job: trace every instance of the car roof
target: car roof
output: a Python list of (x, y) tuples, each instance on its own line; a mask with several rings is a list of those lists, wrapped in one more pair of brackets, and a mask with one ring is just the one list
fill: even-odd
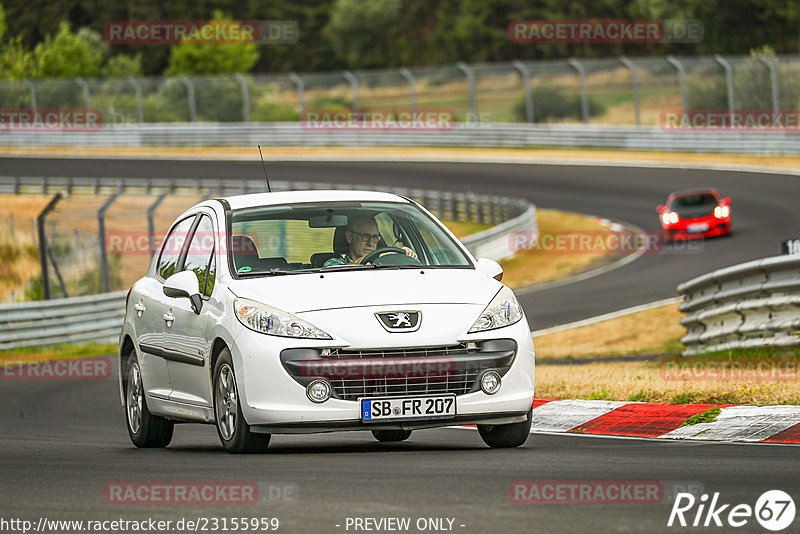
[(407, 199), (395, 194), (382, 192), (355, 190), (304, 190), (302, 191), (287, 191), (267, 193), (261, 193), (220, 197), (220, 200), (225, 200), (233, 210), (251, 207), (271, 205), (291, 204), (311, 202), (371, 201), (399, 202), (408, 203)]

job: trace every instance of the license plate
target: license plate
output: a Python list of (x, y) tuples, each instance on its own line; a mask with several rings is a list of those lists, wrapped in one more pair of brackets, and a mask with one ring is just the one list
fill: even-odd
[(695, 233), (707, 231), (709, 227), (707, 223), (699, 223), (701, 224), (696, 224), (688, 225), (687, 230), (690, 233)]
[(410, 420), (439, 419), (453, 418), (456, 414), (456, 400), (453, 394), (442, 395), (406, 397), (361, 398), (361, 418), (364, 423), (381, 422), (389, 420)]

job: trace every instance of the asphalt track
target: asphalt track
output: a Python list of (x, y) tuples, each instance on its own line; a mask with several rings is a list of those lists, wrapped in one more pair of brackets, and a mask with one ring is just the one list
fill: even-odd
[[(115, 381), (0, 381), (0, 519), (123, 519), (221, 517), (277, 517), (281, 522), (280, 532), (344, 533), (347, 517), (412, 517), (454, 517), (454, 532), (474, 533), (695, 531), (699, 528), (667, 528), (670, 504), (516, 504), (509, 499), (509, 485), (516, 480), (611, 480), (684, 481), (702, 485), (706, 493), (720, 492), (720, 502), (754, 504), (761, 493), (770, 489), (784, 489), (800, 504), (800, 467), (794, 446), (667, 442), (533, 434), (523, 449), (489, 450), (473, 430), (453, 429), (417, 431), (407, 443), (380, 445), (365, 433), (275, 437), (268, 454), (253, 456), (224, 455), (212, 426), (179, 425), (172, 445), (166, 450), (136, 450), (129, 444)], [(270, 163), (272, 179), (384, 184), (506, 194), (528, 198), (541, 207), (563, 209), (622, 220), (652, 231), (656, 228), (654, 208), (670, 190), (709, 184), (733, 198), (734, 236), (705, 242), (702, 252), (646, 254), (628, 265), (585, 281), (525, 294), (521, 299), (536, 329), (672, 296), (677, 283), (719, 267), (778, 253), (781, 239), (798, 234), (797, 177), (734, 172), (524, 165), (345, 163)], [(122, 506), (105, 503), (104, 486), (124, 481), (235, 481), (294, 488), (292, 499), (247, 506)], [(251, 178), (259, 176), (260, 164), (238, 163), (100, 160), (0, 159), (2, 174), (70, 176), (151, 176)], [(742, 532), (762, 531), (752, 518)]]

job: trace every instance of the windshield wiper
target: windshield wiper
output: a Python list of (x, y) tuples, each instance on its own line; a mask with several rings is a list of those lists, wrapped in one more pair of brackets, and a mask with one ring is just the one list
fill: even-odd
[(237, 273), (238, 276), (243, 277), (255, 276), (272, 275), (288, 275), (301, 274), (309, 271), (291, 271), (276, 269), (266, 271), (250, 271)]

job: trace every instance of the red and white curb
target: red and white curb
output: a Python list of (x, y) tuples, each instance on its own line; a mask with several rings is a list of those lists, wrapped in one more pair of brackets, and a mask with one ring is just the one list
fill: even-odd
[[(564, 400), (535, 398), (533, 406), (533, 419), (531, 432), (563, 433), (686, 440), (760, 442), (767, 443), (800, 443), (800, 406), (747, 406), (684, 404), (678, 405), (614, 401)], [(691, 416), (702, 413), (712, 408), (719, 408), (720, 412), (712, 422), (681, 426)]]

